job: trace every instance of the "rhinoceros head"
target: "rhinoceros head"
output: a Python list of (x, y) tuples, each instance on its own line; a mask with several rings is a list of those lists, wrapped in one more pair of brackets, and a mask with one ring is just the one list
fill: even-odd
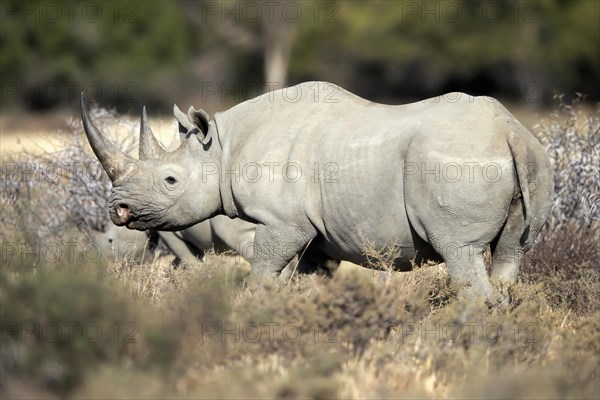
[(204, 111), (191, 108), (186, 117), (175, 105), (175, 116), (179, 122), (182, 143), (176, 150), (169, 152), (163, 149), (154, 136), (148, 123), (145, 108), (142, 112), (140, 134), (139, 160), (125, 154), (105, 137), (94, 124), (87, 113), (82, 95), (81, 104), (84, 129), (92, 149), (112, 182), (112, 187), (109, 203), (109, 215), (114, 224), (138, 230), (154, 229), (165, 230), (177, 230), (185, 228), (216, 215), (221, 207), (221, 201), (218, 176), (206, 173), (202, 163), (219, 164), (221, 151), (214, 124), (208, 120), (208, 116)]

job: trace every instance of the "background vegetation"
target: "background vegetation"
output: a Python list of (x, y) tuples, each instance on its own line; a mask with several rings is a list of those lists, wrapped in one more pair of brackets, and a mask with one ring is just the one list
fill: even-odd
[[(83, 89), (105, 106), (117, 107), (121, 111), (137, 110), (142, 102), (168, 113), (174, 100), (191, 99), (194, 104), (211, 100), (220, 109), (262, 92), (264, 82), (295, 83), (306, 80), (330, 80), (369, 99), (396, 102), (412, 100), (456, 90), (495, 96), (514, 102), (548, 105), (554, 93), (586, 93), (592, 101), (600, 99), (600, 36), (597, 22), (600, 18), (599, 2), (586, 0), (500, 1), (360, 1), (280, 2), (270, 8), (259, 2), (182, 1), (78, 2), (76, 6), (69, 2), (41, 0), (24, 2), (3, 1), (0, 30), (0, 73), (2, 81), (2, 105), (20, 106), (30, 110), (44, 110), (76, 104), (77, 94)], [(223, 84), (230, 95), (205, 98), (206, 83)]]

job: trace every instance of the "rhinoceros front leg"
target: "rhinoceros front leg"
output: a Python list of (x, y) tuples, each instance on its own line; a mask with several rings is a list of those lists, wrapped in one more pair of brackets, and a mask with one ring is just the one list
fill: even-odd
[(253, 278), (264, 276), (277, 277), (290, 261), (299, 253), (300, 253), (316, 234), (316, 232), (312, 226), (305, 229), (292, 225), (279, 224), (273, 226), (261, 225), (257, 225), (254, 243), (254, 252), (250, 277)]

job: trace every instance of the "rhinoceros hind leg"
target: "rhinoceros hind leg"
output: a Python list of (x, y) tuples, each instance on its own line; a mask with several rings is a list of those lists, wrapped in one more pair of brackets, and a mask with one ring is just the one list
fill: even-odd
[(521, 241), (522, 234), (524, 230), (524, 219), (521, 202), (519, 201), (514, 201), (511, 206), (508, 218), (505, 225), (500, 233), (498, 238), (492, 244), (492, 264), (491, 279), (510, 283), (516, 281), (523, 255), (526, 249), (524, 245)]
[[(484, 300), (491, 301), (493, 297), (493, 290), (485, 267), (484, 258), (484, 246), (470, 244), (460, 247), (455, 247), (456, 252), (454, 251), (450, 254), (445, 255), (445, 263), (453, 285), (458, 289), (459, 297), (465, 297), (468, 299), (481, 298)], [(452, 246), (446, 246), (447, 249)]]

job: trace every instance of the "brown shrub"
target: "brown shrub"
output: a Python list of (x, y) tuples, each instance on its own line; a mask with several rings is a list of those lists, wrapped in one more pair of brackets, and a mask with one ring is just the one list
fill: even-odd
[(549, 121), (544, 120), (536, 126), (538, 137), (549, 153), (555, 173), (555, 186), (556, 196), (550, 217), (542, 232), (534, 249), (526, 255), (524, 266), (526, 270), (545, 270), (565, 267), (568, 272), (568, 266), (587, 262), (594, 268), (600, 270), (600, 247), (597, 242), (600, 235), (600, 153), (600, 104), (591, 116), (583, 110), (583, 97), (579, 97), (571, 104), (564, 104), (561, 96), (555, 96), (559, 102), (559, 108), (551, 117)]
[(542, 284), (544, 287), (543, 294), (551, 307), (558, 308), (562, 308), (573, 311), (578, 315), (589, 315), (600, 311), (600, 299), (598, 295), (600, 288), (600, 269), (594, 267), (589, 263), (556, 266), (542, 271), (532, 271), (523, 275), (521, 279), (525, 282), (533, 284)]

